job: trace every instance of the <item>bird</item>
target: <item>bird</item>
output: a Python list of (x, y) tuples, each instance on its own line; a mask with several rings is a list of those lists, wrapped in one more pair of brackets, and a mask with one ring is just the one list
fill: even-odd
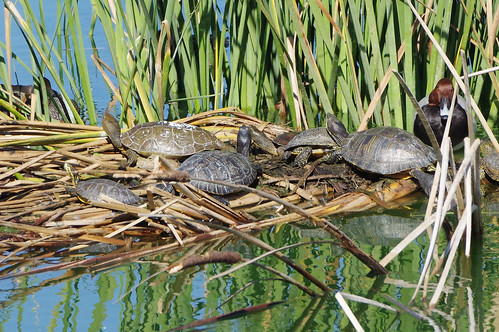
[[(430, 94), (419, 101), (419, 105), (426, 117), (429, 124), (432, 129), (440, 146), (442, 141), (445, 128), (450, 112), (451, 104), (454, 92), (452, 81), (448, 78), (443, 78), (438, 81), (436, 86)], [(465, 137), (469, 136), (465, 101), (461, 96), (457, 95), (457, 100), (454, 107), (449, 135), (454, 148), (459, 148)], [(417, 113), (415, 115), (413, 129), (414, 134), (426, 144), (432, 145), (419, 116)]]

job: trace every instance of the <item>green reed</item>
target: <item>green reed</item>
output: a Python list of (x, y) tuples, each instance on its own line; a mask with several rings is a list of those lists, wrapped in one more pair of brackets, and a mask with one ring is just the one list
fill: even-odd
[[(65, 98), (74, 97), (85, 109), (90, 124), (97, 123), (88, 73), (92, 66), (97, 66), (119, 102), (122, 116), (129, 123), (178, 118), (212, 109), (235, 106), (247, 113), (272, 122), (289, 122), (298, 127), (320, 125), (320, 116), (325, 112), (334, 112), (351, 130), (363, 123), (370, 125), (390, 125), (412, 129), (413, 106), (391, 74), (392, 70), (400, 72), (415, 95), (420, 98), (429, 93), (441, 77), (450, 75), (444, 63), (414, 19), (413, 14), (404, 2), (351, 0), (309, 1), (281, 1), (265, 0), (236, 2), (199, 0), (158, 2), (150, 0), (91, 1), (93, 6), (92, 31), (101, 25), (108, 43), (100, 46), (92, 34), (88, 37), (82, 35), (78, 9), (74, 0), (59, 1), (57, 30), (50, 32), (45, 31), (43, 13), (34, 13), (26, 0), (15, 3), (4, 0), (13, 21), (23, 31), (33, 59), (31, 65), (20, 63), (37, 78), (49, 72)], [(416, 7), (457, 69), (461, 68), (460, 49), (465, 49), (469, 70), (474, 71), (496, 67), (499, 47), (495, 42), (497, 35), (498, 0), (486, 2), (441, 0), (429, 9), (416, 2)], [(471, 92), (492, 125), (497, 121), (499, 86), (497, 73), (491, 73), (471, 78)], [(88, 64), (83, 48), (84, 38), (89, 38), (93, 46), (93, 64)], [(12, 51), (1, 43), (0, 56), (19, 62)], [(0, 76), (3, 82), (9, 82), (7, 64), (0, 61)], [(110, 52), (112, 63), (102, 62), (101, 52)], [(74, 121), (81, 122), (81, 116), (73, 109)], [(68, 82), (72, 91), (65, 91), (63, 82)]]

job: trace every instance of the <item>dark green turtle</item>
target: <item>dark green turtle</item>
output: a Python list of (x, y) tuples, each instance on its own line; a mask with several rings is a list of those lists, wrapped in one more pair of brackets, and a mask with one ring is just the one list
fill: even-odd
[(495, 148), (490, 140), (486, 140), (481, 142), (481, 150), (483, 155), (482, 164), (485, 173), (490, 179), (494, 181), (499, 182), (499, 154)]
[(248, 185), (254, 182), (257, 177), (257, 168), (249, 159), (249, 152), (251, 141), (251, 135), (248, 127), (241, 126), (238, 133), (237, 142), (237, 152), (225, 151), (218, 150), (212, 151), (203, 151), (195, 154), (186, 159), (177, 170), (188, 172), (193, 179), (189, 183), (200, 189), (216, 195), (224, 195), (239, 191), (240, 189), (218, 184), (202, 181), (202, 179), (221, 181), (233, 184), (237, 184)]
[(436, 156), (432, 148), (426, 145), (418, 138), (414, 135), (404, 130), (394, 127), (378, 127), (354, 133), (348, 135), (344, 126), (334, 115), (327, 115), (327, 129), (338, 146), (338, 153), (344, 160), (362, 170), (383, 175), (391, 175), (403, 172), (427, 167), (436, 161)]
[(87, 203), (91, 201), (100, 202), (106, 202), (101, 197), (101, 193), (111, 198), (124, 204), (136, 204), (141, 201), (140, 197), (123, 185), (114, 181), (106, 179), (91, 179), (80, 182), (78, 176), (72, 167), (67, 163), (65, 163), (64, 167), (70, 175), (73, 183), (75, 193), (82, 202)]
[(202, 151), (209, 150), (222, 149), (226, 148), (225, 144), (208, 131), (198, 127), (188, 124), (163, 121), (143, 123), (135, 126), (122, 134), (118, 121), (111, 115), (105, 112), (102, 125), (112, 142), (117, 148), (122, 149), (128, 158), (130, 165), (137, 160), (137, 154), (147, 157), (154, 155), (162, 156), (166, 158), (173, 159), (189, 156)]
[[(63, 122), (70, 122), (74, 118), (72, 114), (69, 106), (66, 102), (63, 96), (57, 91), (52, 89), (50, 80), (43, 78), (44, 83), (48, 100), (48, 109), (49, 115), (51, 119)], [(31, 100), (32, 96), (37, 90), (34, 85), (12, 85), (12, 91), (15, 96), (20, 99), (26, 104), (31, 105)], [(75, 101), (71, 99), (70, 102), (72, 103), (76, 110), (79, 110), (79, 106)], [(39, 95), (43, 98), (42, 94)]]
[(314, 128), (305, 130), (293, 137), (290, 140), (283, 149), (285, 159), (289, 159), (292, 154), (296, 155), (294, 163), (297, 167), (302, 167), (306, 165), (310, 157), (313, 153), (318, 154), (322, 157), (322, 161), (330, 161), (337, 157), (334, 152), (336, 144), (335, 142), (329, 134), (327, 128), (321, 127), (319, 128)]

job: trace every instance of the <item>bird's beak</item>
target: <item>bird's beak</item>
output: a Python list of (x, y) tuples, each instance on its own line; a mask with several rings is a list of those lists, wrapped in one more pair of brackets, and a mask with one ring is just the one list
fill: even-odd
[(449, 110), (450, 102), (450, 101), (448, 97), (443, 97), (441, 98), (440, 107), (440, 115), (444, 120), (447, 119), (450, 113), (450, 108)]

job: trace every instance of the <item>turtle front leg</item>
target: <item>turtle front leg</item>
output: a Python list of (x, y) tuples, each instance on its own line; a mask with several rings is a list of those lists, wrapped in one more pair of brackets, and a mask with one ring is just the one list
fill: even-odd
[(337, 162), (340, 158), (340, 154), (335, 150), (326, 150), (324, 151), (324, 155), (321, 159), (321, 162), (324, 162), (330, 164)]
[(123, 153), (126, 155), (127, 159), (127, 166), (131, 166), (135, 165), (137, 161), (139, 156), (138, 155), (136, 152), (130, 149), (128, 150), (127, 150)]
[(296, 155), (294, 163), (296, 167), (302, 167), (306, 165), (312, 153), (312, 147), (305, 146), (307, 147), (298, 147), (292, 152), (296, 154), (298, 154)]

